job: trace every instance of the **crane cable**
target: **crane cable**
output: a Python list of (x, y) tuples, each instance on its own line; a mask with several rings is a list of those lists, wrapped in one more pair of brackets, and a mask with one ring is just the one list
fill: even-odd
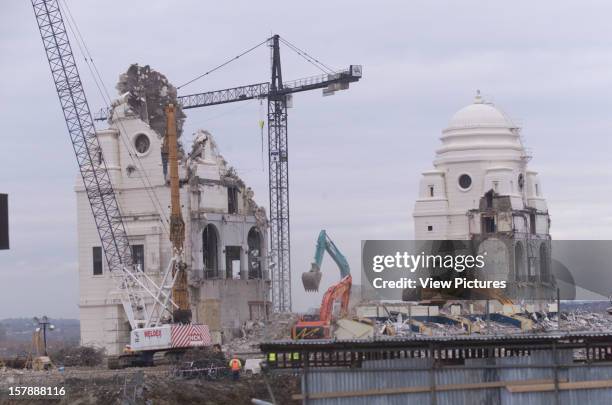
[[(80, 52), (83, 57), (103, 99), (104, 99), (104, 94), (110, 102), (110, 96), (101, 79), (101, 76), (95, 64), (78, 26), (67, 4), (66, 0), (61, 0), (64, 6), (62, 7), (66, 10), (68, 18), (66, 21), (70, 31), (75, 39)], [(100, 83), (97, 82), (99, 78)]]
[(337, 72), (337, 69), (333, 69), (328, 66), (312, 56), (305, 51), (299, 48), (291, 43), (283, 37), (279, 37), (280, 40), (292, 50), (302, 57), (310, 63), (325, 73), (333, 73)]
[[(218, 70), (261, 46), (270, 41), (271, 36), (263, 41), (242, 52), (200, 75), (199, 75), (188, 81), (176, 87), (178, 90)], [(334, 73), (338, 70), (330, 67), (296, 46), (284, 38), (279, 36), (279, 39), (292, 50), (319, 69), (326, 73)]]
[[(112, 101), (95, 63), (83, 38), (76, 22), (65, 0), (62, 0), (69, 19), (67, 20), (68, 26), (76, 40), (79, 50), (83, 56), (93, 78), (104, 101), (109, 109)], [(124, 137), (120, 137), (127, 150), (131, 161), (139, 166), (143, 175), (139, 177), (148, 196), (155, 206), (157, 205), (156, 209), (160, 216), (160, 221), (165, 233), (170, 234), (166, 224), (169, 224), (169, 219), (164, 212), (163, 207), (157, 195), (140, 159), (133, 149), (131, 143), (127, 142)], [(128, 133), (122, 121), (118, 121), (124, 133)], [(95, 74), (90, 65), (92, 64), (96, 73)], [(72, 19), (72, 24), (69, 23)], [(100, 88), (104, 90), (103, 93)], [(98, 86), (98, 80), (100, 83)]]
[(198, 80), (207, 75), (216, 71), (245, 55), (256, 49), (270, 40), (270, 38), (266, 38), (265, 40), (252, 47), (229, 59), (219, 65), (208, 71), (184, 83), (177, 87), (176, 86), (177, 90), (182, 88)]
[[(77, 24), (65, 0), (61, 0), (67, 13), (68, 19), (66, 20), (68, 27), (76, 41), (78, 48), (84, 59), (92, 76), (100, 94), (109, 109), (112, 102), (109, 93), (104, 85), (100, 74), (81, 34)], [(160, 216), (160, 222), (165, 233), (169, 235), (169, 230), (167, 226), (169, 219), (165, 213), (162, 205), (157, 195), (140, 159), (135, 153), (131, 144), (125, 140), (123, 136), (120, 137), (128, 152), (131, 162), (139, 165), (143, 176), (139, 177), (149, 198), (154, 204)], [(128, 133), (122, 122), (118, 121), (123, 133)], [(118, 199), (116, 204), (120, 205)]]
[[(65, 0), (62, 0), (68, 15), (67, 24), (88, 67), (99, 93), (109, 109), (112, 102), (109, 92), (104, 84), (99, 71), (92, 57), (75, 20)], [(158, 205), (157, 209), (160, 215), (161, 223), (164, 229), (165, 233), (169, 232), (166, 226), (169, 220), (164, 211), (157, 195), (155, 191), (140, 159), (134, 152), (131, 144), (124, 139), (124, 137), (120, 137), (125, 146), (128, 151), (128, 155), (133, 163), (138, 163), (142, 171), (143, 176), (139, 177), (149, 197), (153, 203)], [(334, 73), (336, 71), (298, 47), (294, 45), (283, 37), (278, 37), (281, 41), (300, 56), (324, 73)], [(251, 52), (269, 41), (272, 38), (266, 38), (265, 40), (229, 59), (210, 70), (178, 86), (177, 90), (186, 86), (218, 70), (245, 55)], [(262, 171), (264, 164), (264, 154), (263, 150), (264, 146), (263, 131), (265, 123), (262, 117), (262, 102), (260, 99), (260, 117), (259, 124), (261, 135), (262, 163)], [(127, 132), (121, 121), (119, 121), (123, 134)]]

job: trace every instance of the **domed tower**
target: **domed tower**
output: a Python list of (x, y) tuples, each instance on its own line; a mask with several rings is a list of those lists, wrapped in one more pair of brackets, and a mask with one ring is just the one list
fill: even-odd
[[(501, 256), (504, 266), (495, 265), (495, 274), (488, 275), (522, 284), (526, 282), (553, 283), (550, 273), (550, 243), (548, 210), (537, 173), (528, 169), (529, 156), (521, 141), (520, 128), (511, 119), (492, 103), (484, 102), (478, 91), (474, 102), (455, 113), (441, 136), (442, 145), (436, 152), (432, 170), (423, 172), (414, 212), (415, 240), (475, 240), (481, 248), (484, 241), (501, 240), (506, 247), (505, 252)], [(540, 293), (533, 291), (522, 296), (542, 297)]]

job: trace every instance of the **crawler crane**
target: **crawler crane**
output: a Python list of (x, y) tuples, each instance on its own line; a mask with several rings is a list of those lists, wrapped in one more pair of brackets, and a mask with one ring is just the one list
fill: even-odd
[(183, 259), (182, 242), (184, 238), (184, 224), (180, 215), (180, 204), (178, 190), (178, 169), (176, 155), (176, 130), (173, 106), (168, 106), (168, 128), (172, 139), (167, 138), (171, 172), (172, 207), (171, 214), (171, 239), (174, 252), (167, 269), (156, 279), (134, 266), (131, 249), (116, 196), (96, 133), (92, 117), (77, 67), (60, 8), (58, 0), (32, 0), (33, 7), (43, 44), (82, 178), (111, 278), (115, 281), (117, 291), (131, 328), (129, 349), (123, 354), (109, 359), (109, 367), (123, 367), (135, 365), (152, 365), (154, 354), (158, 352), (180, 353), (188, 348), (211, 344), (207, 325), (190, 324), (191, 315), (186, 282), (186, 266)]

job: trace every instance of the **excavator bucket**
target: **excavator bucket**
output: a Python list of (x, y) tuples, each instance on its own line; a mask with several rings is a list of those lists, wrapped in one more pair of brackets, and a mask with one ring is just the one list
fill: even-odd
[(322, 274), (319, 267), (314, 263), (312, 263), (310, 271), (302, 273), (302, 280), (305, 291), (310, 292), (318, 291), (321, 279)]

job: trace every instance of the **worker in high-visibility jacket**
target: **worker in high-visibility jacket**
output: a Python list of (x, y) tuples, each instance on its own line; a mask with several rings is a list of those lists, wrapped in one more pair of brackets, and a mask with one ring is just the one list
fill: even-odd
[(235, 381), (239, 379), (241, 368), (242, 367), (241, 362), (235, 354), (231, 360), (230, 359), (229, 366), (232, 373), (233, 379)]

